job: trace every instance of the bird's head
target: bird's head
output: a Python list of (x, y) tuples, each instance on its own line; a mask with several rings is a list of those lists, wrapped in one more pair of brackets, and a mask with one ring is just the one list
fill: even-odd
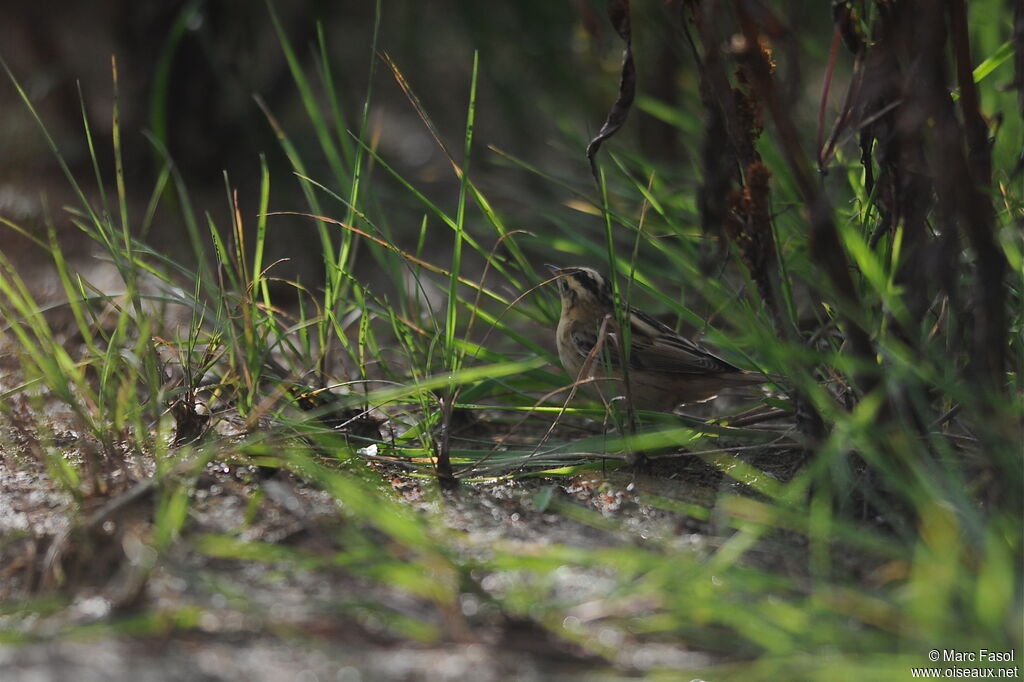
[(562, 268), (548, 264), (548, 267), (556, 275), (563, 311), (577, 310), (581, 312), (591, 312), (602, 317), (613, 310), (613, 297), (611, 281), (595, 270), (585, 267), (573, 266)]

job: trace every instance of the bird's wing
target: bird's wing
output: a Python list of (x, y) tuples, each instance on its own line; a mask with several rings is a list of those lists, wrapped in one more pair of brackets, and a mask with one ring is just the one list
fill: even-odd
[(688, 374), (723, 374), (742, 372), (739, 368), (714, 355), (701, 346), (682, 336), (663, 323), (636, 309), (631, 309), (631, 344), (630, 365), (634, 368), (647, 371)]
[(656, 336), (634, 335), (630, 341), (630, 368), (639, 370), (675, 374), (697, 374), (701, 375), (734, 373), (743, 371), (710, 353), (694, 343), (676, 334), (667, 335), (661, 334)]
[[(634, 370), (680, 374), (696, 374), (700, 375), (738, 373), (742, 370), (712, 354), (697, 344), (678, 334), (669, 327), (640, 311), (632, 310), (629, 367)], [(598, 341), (597, 330), (578, 326), (572, 331), (572, 340), (581, 357), (588, 355)], [(619, 368), (618, 334), (610, 332), (606, 334), (605, 347), (599, 360), (614, 368)]]

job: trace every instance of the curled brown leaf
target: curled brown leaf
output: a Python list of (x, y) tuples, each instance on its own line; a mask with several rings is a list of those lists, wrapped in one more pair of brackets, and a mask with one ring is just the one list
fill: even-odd
[(618, 93), (617, 97), (600, 131), (588, 144), (586, 154), (596, 181), (598, 176), (596, 166), (595, 157), (603, 142), (617, 133), (625, 123), (635, 97), (636, 83), (636, 69), (632, 51), (630, 13), (628, 0), (608, 0), (608, 16), (615, 30), (625, 43)]

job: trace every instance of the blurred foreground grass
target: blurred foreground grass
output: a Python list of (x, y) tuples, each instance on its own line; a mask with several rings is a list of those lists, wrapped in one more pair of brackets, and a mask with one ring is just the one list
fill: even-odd
[[(990, 239), (1007, 270), (997, 283), (1005, 325), (994, 324), (984, 282), (988, 258), (965, 224), (977, 215), (947, 200), (952, 162), (935, 153), (967, 144), (927, 116), (917, 185), (905, 158), (885, 157), (886, 131), (872, 127), (874, 160), (863, 167), (845, 129), (825, 177), (807, 187), (805, 160), (784, 130), (814, 116), (762, 86), (785, 79), (757, 71), (759, 50), (718, 54), (738, 70), (727, 81), (750, 109), (748, 158), (718, 200), (728, 206), (722, 227), (706, 223), (719, 182), (705, 158), (697, 169), (651, 159), (626, 144), (606, 143), (596, 190), (581, 152), (573, 174), (547, 173), (509, 151), (485, 151), (475, 138), (477, 62), (473, 66), (463, 140), (445, 141), (396, 62), (373, 58), (370, 77), (393, 77), (449, 162), (455, 190), (449, 202), (429, 197), (382, 155), (373, 134), (371, 90), (359, 118), (346, 120), (334, 90), (324, 31), (318, 33), (316, 79), (271, 12), (286, 61), (330, 174), (313, 178), (288, 131), (263, 107), (295, 176), (278, 179), (263, 163), (258, 196), (240, 197), (226, 178), (229, 225), (192, 206), (187, 182), (166, 155), (143, 215), (131, 211), (114, 97), (113, 169), (101, 162), (85, 119), (95, 178), (66, 177), (80, 202), (66, 213), (116, 272), (120, 290), (101, 287), (62, 248), (54, 228), (0, 220), (50, 256), (63, 302), (42, 304), (15, 262), (0, 262), (0, 310), (4, 317), (5, 471), (40, 472), (34, 485), (59, 496), (58, 524), (4, 531), (0, 639), (22, 644), (55, 638), (172, 637), (191, 632), (254, 632), (294, 641), (343, 637), (436, 646), (481, 638), (496, 650), (541, 652), (573, 670), (639, 671), (673, 680), (683, 667), (706, 679), (905, 679), (932, 649), (1019, 651), (1022, 635), (1021, 283), (1021, 124), (1008, 81), (1010, 17), (968, 23), (980, 66), (972, 72), (981, 112), (1007, 112), (991, 129), (991, 184), (977, 188), (991, 212)], [(704, 419), (642, 414), (633, 433), (620, 405), (564, 404), (570, 386), (551, 350), (557, 300), (541, 274), (544, 261), (602, 265), (616, 274), (621, 295), (703, 336), (733, 362), (786, 377), (787, 386)], [(542, 182), (572, 213), (541, 207), (528, 232), (508, 222), (479, 187), (475, 167), (486, 153)], [(267, 235), (285, 214), (305, 216), (316, 228), (323, 256), (322, 287), (279, 277), (264, 255)], [(158, 207), (174, 207), (195, 263), (177, 263), (140, 240)], [(378, 177), (397, 183), (422, 215), (418, 230), (398, 229), (374, 189)], [(692, 135), (714, 118), (641, 95), (636, 106)], [(884, 57), (884, 12), (859, 5), (849, 30)], [(859, 133), (893, 110), (868, 71)], [(694, 48), (708, 89), (717, 27), (694, 22)], [(773, 35), (775, 67), (790, 73), (802, 58), (799, 35)], [(299, 182), (306, 206), (271, 206), (271, 182)], [(636, 449), (650, 454), (653, 474), (618, 471)], [(783, 413), (782, 421), (744, 424), (744, 411), (757, 405)], [(908, 85), (897, 104), (908, 112), (931, 101)], [(701, 107), (698, 79), (686, 78), (678, 98)], [(746, 34), (764, 27), (738, 9)], [(838, 248), (821, 255), (824, 224)], [(677, 659), (651, 658), (654, 645), (669, 647)], [(979, 350), (978, 329), (1002, 330)], [(356, 263), (377, 273), (371, 282), (353, 276)], [(972, 18), (1002, 3), (971, 3)], [(889, 57), (909, 68), (918, 63), (896, 50)], [(808, 54), (825, 60), (828, 48), (815, 42)]]

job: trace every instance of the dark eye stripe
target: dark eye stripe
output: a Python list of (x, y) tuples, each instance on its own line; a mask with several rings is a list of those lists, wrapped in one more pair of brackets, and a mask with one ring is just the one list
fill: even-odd
[(594, 296), (606, 300), (611, 300), (611, 295), (610, 286), (607, 280), (587, 270), (579, 270), (571, 274), (573, 279), (584, 289)]

